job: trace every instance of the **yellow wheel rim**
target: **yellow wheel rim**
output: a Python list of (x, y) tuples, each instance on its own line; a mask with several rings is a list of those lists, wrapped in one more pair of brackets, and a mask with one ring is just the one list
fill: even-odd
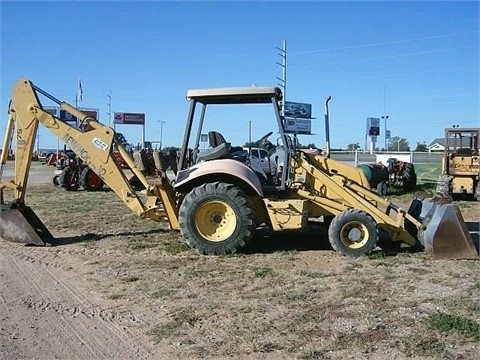
[(347, 223), (343, 226), (340, 232), (340, 239), (345, 246), (351, 249), (358, 249), (364, 246), (368, 242), (369, 236), (369, 232), (366, 226), (360, 222), (355, 221)]
[(197, 211), (195, 215), (195, 222), (197, 230), (201, 236), (209, 240), (209, 241), (218, 242), (228, 239), (234, 232), (236, 228), (237, 222), (235, 213), (231, 206), (221, 201), (209, 201), (209, 202), (202, 204)]

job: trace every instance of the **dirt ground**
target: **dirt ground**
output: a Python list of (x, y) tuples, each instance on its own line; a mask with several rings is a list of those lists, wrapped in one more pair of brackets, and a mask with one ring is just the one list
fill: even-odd
[[(186, 246), (177, 232), (170, 231), (167, 226), (140, 219), (129, 211), (113, 192), (68, 192), (51, 184), (52, 168), (36, 166), (32, 170), (27, 201), (57, 240), (55, 246), (37, 247), (0, 241), (0, 359), (258, 359), (480, 359), (480, 262), (467, 260), (432, 260), (427, 253), (413, 253), (406, 250), (386, 254), (378, 249), (371, 255), (355, 259), (343, 257), (330, 248), (324, 230), (277, 237), (257, 237), (243, 253), (227, 256), (200, 256)], [(473, 238), (478, 243), (480, 204), (462, 202), (460, 206)]]

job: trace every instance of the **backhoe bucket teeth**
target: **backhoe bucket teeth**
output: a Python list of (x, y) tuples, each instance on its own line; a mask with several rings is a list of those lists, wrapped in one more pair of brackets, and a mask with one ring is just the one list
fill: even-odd
[(16, 242), (34, 245), (44, 245), (47, 243), (53, 243), (54, 239), (52, 235), (30, 207), (26, 206), (19, 208), (2, 209), (0, 213), (0, 238), (7, 241)]
[(423, 222), (417, 236), (424, 247), (426, 252), (432, 254), (434, 259), (480, 259), (479, 255), (462, 215), (457, 205), (449, 204), (436, 204), (433, 199), (425, 199), (421, 202), (424, 204), (421, 215), (418, 218)]

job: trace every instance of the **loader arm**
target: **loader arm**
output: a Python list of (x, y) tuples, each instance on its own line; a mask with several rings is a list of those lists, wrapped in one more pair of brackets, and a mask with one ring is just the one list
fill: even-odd
[[(322, 197), (309, 195), (307, 191), (298, 190), (298, 193), (302, 196), (320, 204), (334, 214), (338, 214), (347, 207), (363, 210), (372, 216), (375, 220), (384, 230), (388, 232), (392, 240), (404, 242), (411, 246), (415, 246), (416, 240), (403, 228), (403, 220), (407, 219), (417, 226), (422, 224), (411, 216), (404, 210), (389, 202), (369, 189), (362, 185), (368, 183), (365, 178), (362, 181), (363, 174), (356, 169), (331, 159), (318, 155), (308, 155), (300, 153), (296, 161), (303, 170), (312, 177), (315, 189), (319, 194), (323, 193)], [(392, 217), (391, 210), (395, 210), (397, 216)]]
[[(39, 124), (42, 124), (74, 151), (76, 155), (98, 175), (122, 200), (137, 215), (159, 221), (167, 218), (172, 229), (178, 229), (178, 218), (176, 209), (173, 189), (168, 182), (164, 181), (159, 185), (149, 185), (144, 175), (135, 166), (132, 158), (121, 144), (115, 144), (115, 131), (83, 113), (67, 103), (59, 101), (26, 79), (21, 79), (15, 84), (12, 94), (9, 110), (9, 118), (4, 145), (5, 150), (9, 148), (14, 129), (16, 134), (15, 169), (15, 179), (7, 182), (0, 182), (0, 189), (9, 188), (13, 189), (15, 207), (21, 207), (25, 205), (25, 196), (35, 140)], [(133, 172), (137, 176), (147, 189), (147, 200), (143, 203), (132, 188), (122, 170), (116, 162), (112, 153), (113, 145), (117, 148)], [(83, 128), (88, 130), (82, 131), (72, 126), (44, 110), (38, 98), (39, 93), (59, 104), (61, 110), (65, 110), (80, 120)], [(2, 155), (2, 168), (7, 158)]]
[(309, 178), (314, 191), (307, 191), (297, 188), (297, 193), (302, 197), (310, 200), (336, 216), (347, 208), (359, 209), (371, 215), (375, 221), (389, 236), (392, 241), (399, 241), (414, 247), (420, 244), (437, 259), (480, 259), (466, 224), (457, 205), (445, 203), (440, 199), (430, 198), (415, 198), (407, 211), (390, 202), (386, 199), (371, 191), (369, 187), (365, 187), (366, 179), (362, 180), (363, 174), (357, 169), (328, 158), (317, 155), (308, 155), (300, 153), (295, 160)]

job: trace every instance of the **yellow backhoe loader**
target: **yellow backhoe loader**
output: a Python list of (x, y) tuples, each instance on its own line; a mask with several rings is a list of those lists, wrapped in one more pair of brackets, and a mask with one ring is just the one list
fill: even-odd
[[(341, 162), (297, 149), (297, 135), (285, 132), (286, 119), (281, 113), (282, 93), (279, 88), (265, 87), (221, 88), (188, 90), (187, 96), (190, 106), (175, 180), (170, 182), (162, 169), (158, 169), (161, 176), (152, 183), (141, 170), (142, 164), (134, 160), (116, 137), (115, 131), (83, 113), (74, 107), (55, 98), (26, 79), (21, 79), (15, 84), (8, 112), (9, 116), (3, 149), (9, 149), (15, 134), (15, 179), (2, 181), (3, 166), (6, 162), (6, 151), (2, 153), (0, 175), (0, 193), (2, 200), (0, 216), (0, 237), (5, 240), (39, 245), (55, 243), (55, 239), (25, 201), (25, 196), (34, 143), (39, 124), (46, 127), (78, 155), (124, 202), (130, 209), (142, 217), (159, 221), (168, 220), (171, 229), (178, 229), (189, 246), (202, 254), (223, 254), (234, 253), (245, 247), (255, 235), (257, 229), (267, 227), (274, 231), (295, 231), (323, 221), (328, 228), (328, 238), (333, 248), (343, 255), (356, 257), (371, 252), (378, 244), (380, 233), (385, 234), (391, 244), (405, 244), (411, 247), (424, 248), (438, 258), (478, 259), (478, 254), (457, 205), (439, 203), (431, 198), (416, 197), (407, 211), (371, 191), (367, 180), (361, 170)], [(277, 176), (266, 176), (260, 167), (251, 162), (241, 147), (232, 146), (218, 131), (208, 131), (210, 148), (202, 151), (200, 144), (207, 125), (205, 114), (208, 107), (219, 105), (270, 105), (278, 134), (277, 144), (272, 144), (268, 139), (274, 132), (269, 132), (255, 143), (268, 150), (278, 166)], [(117, 149), (146, 189), (147, 197), (143, 202), (131, 187), (112, 155), (112, 148)], [(44, 110), (39, 99), (40, 94), (81, 120), (81, 126), (75, 128)], [(5, 190), (13, 191), (13, 200), (7, 203), (2, 198)]]
[(471, 198), (480, 202), (480, 128), (445, 128), (444, 152), (442, 160), (442, 173), (437, 184), (437, 193), (444, 195), (466, 199)]

